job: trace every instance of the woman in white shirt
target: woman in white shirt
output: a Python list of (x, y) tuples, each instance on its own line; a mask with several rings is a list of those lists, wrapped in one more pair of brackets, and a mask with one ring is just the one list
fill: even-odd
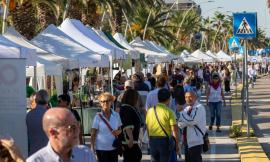
[[(118, 153), (116, 148), (112, 146), (114, 141), (121, 132), (121, 125), (122, 125), (120, 117), (118, 113), (111, 109), (111, 105), (115, 99), (116, 98), (109, 93), (107, 92), (101, 94), (98, 98), (99, 102), (101, 106), (101, 113), (97, 113), (94, 118), (92, 127), (91, 132), (91, 146), (93, 150), (97, 154), (98, 162), (118, 162)], [(111, 128), (108, 127), (110, 126)]]
[(213, 73), (212, 78), (208, 91), (206, 95), (206, 103), (208, 103), (210, 109), (211, 115), (211, 121), (209, 126), (209, 130), (211, 130), (215, 120), (216, 120), (216, 124), (217, 128), (216, 132), (221, 132), (220, 128), (221, 120), (221, 116), (222, 100), (222, 98), (225, 104), (224, 96), (222, 88), (222, 86), (219, 74), (217, 73)]

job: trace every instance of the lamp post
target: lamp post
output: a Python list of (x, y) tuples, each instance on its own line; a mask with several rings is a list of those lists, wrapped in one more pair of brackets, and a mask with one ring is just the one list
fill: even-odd
[(179, 36), (180, 30), (186, 17), (191, 10), (196, 6), (198, 6), (205, 3), (210, 3), (215, 1), (213, 0), (207, 0), (209, 1), (205, 1), (194, 5), (193, 3), (192, 5), (185, 13), (181, 22), (180, 23), (177, 33), (177, 39)]

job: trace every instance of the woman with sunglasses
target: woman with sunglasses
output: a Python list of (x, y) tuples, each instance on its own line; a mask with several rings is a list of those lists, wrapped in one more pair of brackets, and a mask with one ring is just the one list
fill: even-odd
[(119, 114), (112, 109), (111, 108), (112, 103), (114, 102), (115, 98), (114, 96), (107, 92), (101, 94), (98, 98), (99, 102), (101, 106), (101, 112), (96, 114), (94, 118), (92, 127), (91, 132), (91, 146), (93, 150), (97, 154), (98, 162), (118, 162), (118, 153), (116, 148), (112, 146), (116, 138), (120, 135), (121, 131), (121, 124), (122, 126), (121, 120)]
[(217, 127), (216, 132), (221, 132), (220, 127), (221, 121), (221, 117), (222, 99), (224, 102), (224, 106), (225, 104), (225, 100), (223, 91), (220, 77), (218, 73), (213, 73), (211, 82), (210, 83), (206, 96), (206, 102), (209, 106), (211, 114), (211, 118), (209, 128), (209, 130), (211, 130), (215, 120), (216, 120), (216, 125)]

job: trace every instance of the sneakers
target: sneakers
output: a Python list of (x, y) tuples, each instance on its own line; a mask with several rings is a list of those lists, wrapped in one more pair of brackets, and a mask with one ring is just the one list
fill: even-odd
[(212, 126), (210, 124), (209, 129), (210, 130), (212, 130)]

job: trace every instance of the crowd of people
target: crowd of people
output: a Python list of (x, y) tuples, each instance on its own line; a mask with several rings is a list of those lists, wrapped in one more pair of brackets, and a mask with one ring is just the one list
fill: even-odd
[[(119, 155), (123, 156), (123, 162), (139, 162), (142, 158), (142, 144), (146, 141), (152, 161), (157, 162), (176, 162), (178, 156), (184, 153), (186, 162), (198, 162), (202, 161), (202, 153), (203, 137), (207, 130), (206, 125), (206, 111), (210, 111), (210, 121), (208, 130), (212, 131), (215, 123), (216, 128), (216, 132), (221, 132), (222, 106), (226, 103), (224, 97), (225, 93), (230, 93), (230, 88), (240, 76), (241, 71), (241, 67), (234, 64), (221, 64), (215, 65), (205, 65), (191, 67), (183, 66), (174, 67), (174, 70), (170, 72), (164, 68), (159, 76), (147, 72), (146, 77), (142, 72), (134, 73), (129, 79), (126, 75), (118, 76), (114, 79), (115, 83), (114, 87), (117, 94), (112, 94), (108, 92), (103, 92), (97, 98), (102, 112), (98, 112), (93, 119), (91, 130), (91, 142), (90, 146), (84, 146), (82, 141), (83, 137), (81, 121), (80, 115), (76, 111), (72, 109), (71, 99), (68, 94), (63, 94), (58, 97), (58, 106), (50, 108), (49, 104), (50, 100), (47, 90), (40, 90), (31, 96), (31, 108), (27, 114), (26, 120), (28, 139), (28, 155), (27, 162), (56, 162), (60, 161), (67, 162), (71, 161), (78, 162), (96, 162), (117, 162)], [(24, 161), (23, 157), (16, 148), (12, 140), (4, 139), (0, 139), (0, 161), (11, 159), (16, 162)], [(258, 71), (255, 69), (256, 65), (250, 65), (248, 72), (249, 77), (255, 82)], [(204, 93), (206, 97), (206, 103), (210, 109), (206, 109), (200, 100)]]

